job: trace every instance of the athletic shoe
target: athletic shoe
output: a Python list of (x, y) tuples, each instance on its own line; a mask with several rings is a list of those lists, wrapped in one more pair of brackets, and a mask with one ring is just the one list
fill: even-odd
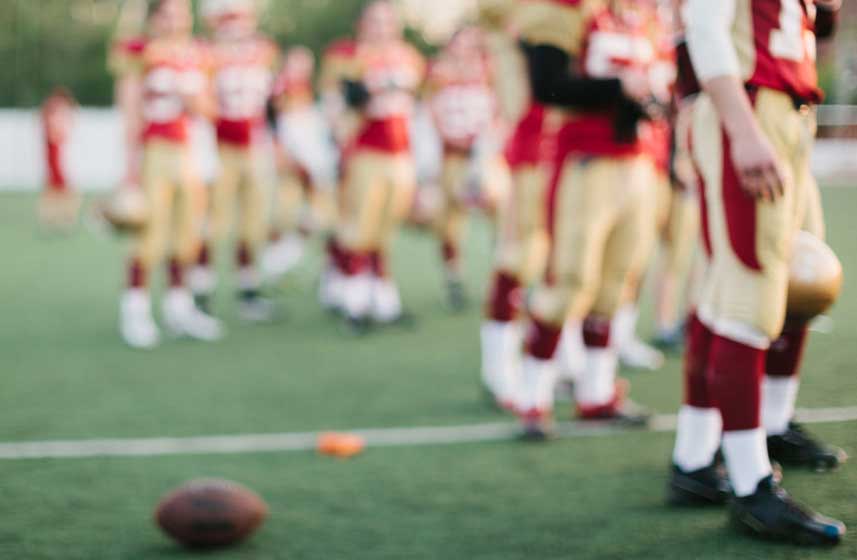
[(152, 316), (150, 298), (144, 290), (132, 289), (123, 294), (120, 304), (120, 333), (125, 343), (129, 346), (136, 349), (152, 349), (160, 343), (160, 334)]
[(194, 305), (193, 298), (187, 290), (179, 289), (172, 289), (167, 294), (164, 300), (163, 309), (164, 320), (167, 327), (174, 336), (185, 337), (207, 342), (215, 342), (224, 337), (224, 328), (219, 321), (201, 311)]
[(629, 368), (650, 371), (656, 371), (661, 369), (665, 363), (665, 358), (664, 354), (655, 348), (650, 346), (638, 339), (634, 338), (619, 348), (619, 358), (622, 364)]
[(798, 423), (792, 422), (785, 434), (767, 437), (767, 445), (770, 458), (786, 466), (807, 467), (820, 472), (829, 471), (835, 469), (847, 460), (847, 455), (842, 449), (824, 444), (805, 431), (804, 427)]
[(801, 545), (822, 546), (832, 546), (838, 544), (846, 532), (844, 524), (839, 521), (823, 516), (796, 502), (770, 476), (760, 481), (755, 494), (746, 497), (734, 498), (730, 503), (730, 516), (732, 523), (736, 528), (757, 538)]
[(723, 465), (715, 461), (711, 465), (692, 472), (685, 472), (680, 467), (673, 465), (667, 489), (667, 501), (669, 505), (681, 507), (697, 507), (717, 505), (725, 505), (733, 492), (726, 471)]

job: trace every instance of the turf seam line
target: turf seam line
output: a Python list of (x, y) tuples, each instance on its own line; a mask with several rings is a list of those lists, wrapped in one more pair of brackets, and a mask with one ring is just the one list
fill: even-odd
[[(133, 439), (108, 439), (18, 442), (0, 443), (0, 460), (51, 459), (75, 459), (117, 457), (143, 457), (294, 452), (315, 450), (320, 432), (188, 437), (168, 437)], [(518, 434), (518, 425), (512, 421), (443, 427), (420, 427), (350, 430), (345, 432), (363, 437), (368, 447), (388, 447), (442, 445), (504, 441), (512, 439)], [(608, 436), (636, 432), (661, 433), (675, 431), (676, 415), (659, 415), (654, 417), (648, 429), (630, 428), (607, 422), (594, 423), (565, 422), (558, 425), (559, 436), (565, 439)], [(857, 422), (857, 407), (800, 409), (796, 419), (807, 424)]]

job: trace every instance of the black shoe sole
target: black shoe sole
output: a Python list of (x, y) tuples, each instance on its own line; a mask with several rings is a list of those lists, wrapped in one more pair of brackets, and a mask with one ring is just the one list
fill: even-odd
[(733, 513), (730, 516), (730, 524), (733, 529), (740, 533), (753, 538), (769, 542), (783, 543), (807, 547), (834, 547), (841, 543), (841, 535), (834, 538), (824, 535), (816, 533), (803, 531), (790, 531), (787, 533), (774, 533), (770, 532), (750, 521), (751, 517), (739, 516)]

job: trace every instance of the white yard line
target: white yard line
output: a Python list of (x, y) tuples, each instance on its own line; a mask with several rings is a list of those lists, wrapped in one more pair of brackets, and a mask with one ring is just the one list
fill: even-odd
[[(112, 457), (146, 457), (188, 455), (265, 453), (315, 450), (319, 432), (294, 433), (166, 438), (43, 441), (11, 443), (0, 443), (0, 460), (47, 459), (70, 459)], [(517, 425), (511, 422), (442, 427), (422, 427), (352, 430), (347, 432), (364, 437), (368, 447), (443, 445), (510, 440), (517, 435)], [(637, 431), (642, 431), (607, 423), (589, 423), (569, 422), (558, 425), (561, 438), (599, 437)], [(857, 407), (821, 409), (803, 409), (798, 411), (798, 419), (807, 424), (857, 422)], [(669, 432), (675, 429), (676, 419), (675, 415), (659, 415), (654, 418), (648, 432)]]

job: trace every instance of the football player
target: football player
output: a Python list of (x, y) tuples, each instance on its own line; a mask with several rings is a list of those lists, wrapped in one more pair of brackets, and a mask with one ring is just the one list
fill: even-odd
[(531, 316), (517, 406), (526, 438), (541, 440), (551, 434), (553, 392), (557, 373), (554, 360), (566, 316), (584, 320), (585, 366), (574, 387), (578, 416), (583, 419), (615, 419), (634, 424), (646, 423), (649, 415), (626, 398), (627, 386), (616, 378), (618, 359), (615, 346), (611, 344), (612, 320), (621, 305), (631, 280), (638, 277), (654, 240), (656, 203), (652, 185), (652, 166), (640, 136), (640, 126), (648, 114), (644, 105), (652, 98), (649, 70), (656, 52), (646, 32), (644, 14), (635, 1), (554, 0), (533, 2), (542, 9), (522, 24), (534, 96), (542, 103), (567, 110), (557, 141), (555, 171), (548, 191), (545, 216), (552, 243), (546, 276), (530, 301)]
[(694, 287), (690, 285), (697, 270), (693, 266), (693, 258), (698, 246), (700, 225), (699, 196), (699, 182), (690, 151), (690, 122), (692, 118), (693, 102), (700, 90), (687, 50), (681, 13), (682, 0), (672, 0), (669, 5), (673, 12), (672, 22), (675, 33), (671, 39), (675, 47), (676, 78), (673, 95), (675, 108), (672, 121), (669, 190), (665, 191), (667, 198), (662, 205), (668, 210), (666, 223), (661, 224), (662, 255), (656, 272), (655, 319), (656, 325), (655, 346), (665, 351), (676, 351), (684, 341), (686, 324), (681, 319), (679, 307), (683, 292), (687, 292), (686, 301), (691, 299)]
[(264, 148), (266, 109), (273, 85), (273, 73), (279, 54), (276, 45), (258, 32), (256, 0), (206, 0), (202, 5), (202, 13), (212, 33), (209, 48), (211, 57), (213, 86), (217, 104), (216, 133), (218, 143), (220, 170), (213, 187), (209, 239), (201, 248), (197, 264), (191, 276), (191, 284), (199, 306), (209, 311), (217, 278), (213, 266), (213, 241), (222, 241), (230, 234), (235, 213), (238, 217), (237, 246), (235, 256), (238, 271), (239, 313), (244, 320), (254, 322), (271, 320), (274, 305), (260, 295), (261, 282), (255, 255), (267, 237), (268, 199), (268, 171)]
[[(327, 123), (332, 132), (333, 138), (340, 155), (337, 173), (340, 186), (344, 169), (344, 161), (351, 150), (354, 137), (359, 127), (361, 118), (359, 112), (348, 107), (343, 86), (344, 80), (348, 77), (354, 75), (358, 66), (358, 44), (371, 39), (372, 28), (358, 22), (356, 39), (348, 37), (334, 41), (326, 50), (323, 56), (319, 80), (319, 87), (322, 105)], [(343, 275), (339, 272), (343, 267), (343, 252), (340, 247), (337, 237), (334, 233), (328, 237), (326, 247), (327, 262), (319, 283), (318, 298), (323, 308), (336, 312), (341, 311)], [(341, 207), (341, 202), (337, 201), (337, 210)]]
[(515, 84), (527, 83), (526, 62), (521, 51), (512, 49), (511, 44), (517, 45), (517, 26), (525, 18), (541, 13), (545, 7), (540, 3), (529, 3), (500, 0), (483, 0), (480, 4), (481, 22), (488, 32), (495, 67), (505, 69), (497, 76), (497, 96), (504, 119), (512, 127), (504, 155), (512, 174), (512, 188), (499, 213), (494, 268), (485, 308), (485, 317), (481, 329), (481, 371), (483, 387), (500, 407), (509, 410), (514, 409), (514, 392), (517, 387), (522, 335), (519, 323), (524, 291), (544, 270), (547, 250), (547, 238), (543, 213), (545, 192), (549, 179), (547, 164), (552, 160), (556, 133), (562, 119), (560, 112), (544, 105), (526, 93), (521, 96)]
[(494, 91), (492, 69), (487, 58), (480, 29), (466, 26), (455, 34), (446, 48), (431, 65), (426, 86), (431, 114), (443, 146), (443, 159), (441, 177), (442, 202), (435, 229), (441, 243), (450, 305), (454, 309), (461, 309), (467, 304), (461, 273), (461, 246), (469, 208), (480, 208), (492, 216), (508, 190), (508, 168), (501, 154), (491, 142), (496, 133), (497, 111)]
[[(665, 250), (664, 260), (675, 268), (684, 255), (678, 255), (673, 249), (685, 250), (687, 244), (692, 249), (692, 235), (688, 243), (685, 239), (671, 243), (670, 227), (682, 225), (683, 216), (680, 210), (698, 213), (692, 199), (680, 199), (674, 197), (670, 177), (670, 162), (673, 110), (673, 95), (676, 78), (676, 55), (674, 46), (672, 14), (654, 2), (641, 1), (650, 39), (655, 48), (655, 58), (649, 70), (653, 98), (659, 106), (658, 113), (645, 128), (644, 135), (647, 152), (654, 166), (654, 183), (658, 208), (656, 226), (664, 242)], [(613, 335), (621, 363), (633, 369), (658, 370), (664, 365), (665, 357), (660, 351), (643, 342), (636, 334), (638, 320), (642, 278), (632, 279), (628, 294), (628, 300), (617, 312), (613, 326)], [(685, 232), (675, 231), (675, 236), (683, 236)], [(673, 204), (680, 201), (687, 201), (685, 205)], [(644, 262), (650, 262), (648, 256), (644, 256)]]
[(123, 339), (134, 348), (151, 348), (159, 342), (159, 333), (152, 317), (148, 283), (150, 273), (169, 255), (169, 287), (163, 303), (163, 316), (168, 329), (175, 334), (212, 342), (223, 336), (221, 324), (198, 309), (189, 290), (185, 287), (184, 272), (197, 255), (205, 205), (205, 192), (196, 172), (189, 148), (189, 129), (191, 115), (209, 113), (206, 54), (191, 35), (193, 19), (189, 0), (150, 0), (147, 6), (146, 35), (138, 38), (118, 41), (113, 47), (110, 63), (117, 76), (117, 98), (125, 123), (128, 146), (128, 182), (133, 183), (138, 178), (147, 203), (147, 218), (135, 235), (128, 271), (128, 287), (121, 300), (120, 328)]
[[(271, 232), (271, 240), (262, 257), (262, 267), (268, 277), (280, 277), (296, 265), (304, 254), (305, 238), (311, 229), (327, 229), (333, 225), (335, 210), (334, 192), (336, 156), (321, 119), (315, 108), (315, 97), (313, 84), (315, 60), (311, 51), (304, 47), (294, 47), (286, 53), (283, 66), (275, 82), (273, 96), (273, 108), (277, 133), (275, 138), (277, 163), (280, 179)], [(305, 202), (313, 211), (310, 220), (305, 214)]]
[(399, 321), (403, 315), (398, 287), (389, 275), (387, 259), (391, 243), (399, 226), (410, 210), (415, 188), (415, 171), (411, 154), (409, 126), (415, 95), (423, 80), (424, 63), (420, 54), (402, 38), (402, 26), (394, 5), (387, 0), (379, 0), (368, 5), (362, 17), (361, 38), (357, 46), (356, 64), (342, 83), (348, 105), (359, 113), (361, 122), (344, 164), (344, 181), (340, 201), (342, 212), (337, 234), (337, 242), (340, 250), (339, 271), (342, 276), (342, 308), (349, 324), (358, 332), (363, 332), (372, 322), (387, 324)]
[[(807, 311), (790, 301), (790, 261), (802, 259), (809, 245), (815, 245), (814, 255), (828, 253), (820, 262), (836, 260), (820, 240), (806, 244), (798, 234), (805, 219), (807, 192), (812, 186), (809, 164), (816, 124), (812, 106), (821, 100), (815, 64), (816, 4), (802, 0), (753, 0), (749, 2), (688, 0), (687, 39), (697, 75), (705, 92), (694, 104), (692, 150), (703, 181), (704, 239), (710, 261), (699, 301), (687, 357), (685, 405), (680, 412), (670, 493), (685, 502), (724, 502), (727, 496), (725, 481), (714, 460), (721, 445), (731, 490), (730, 515), (736, 526), (758, 537), (809, 545), (834, 545), (846, 532), (843, 524), (795, 503), (773, 477), (766, 428), (775, 424), (786, 433), (793, 409), (799, 365), (806, 334), (804, 320), (795, 325), (786, 319)], [(780, 338), (788, 343), (771, 345)]]
[(45, 146), (47, 180), (39, 203), (39, 216), (42, 226), (50, 230), (67, 230), (75, 225), (80, 207), (80, 198), (68, 183), (65, 162), (65, 150), (74, 120), (77, 104), (69, 91), (63, 88), (56, 88), (44, 102), (41, 113)]

